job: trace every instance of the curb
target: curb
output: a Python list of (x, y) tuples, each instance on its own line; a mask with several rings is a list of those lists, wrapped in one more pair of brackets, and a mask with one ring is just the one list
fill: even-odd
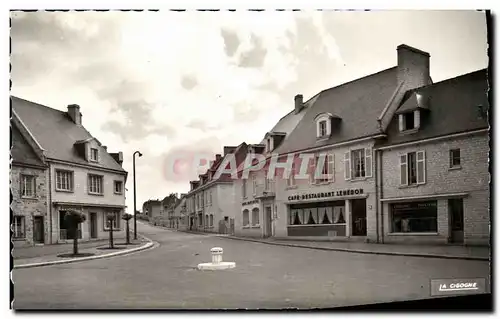
[(482, 261), (490, 261), (490, 258), (486, 257), (459, 256), (453, 255), (446, 255), (418, 253), (410, 253), (390, 252), (372, 251), (368, 250), (352, 249), (341, 248), (319, 247), (297, 244), (292, 244), (272, 242), (263, 241), (254, 239), (244, 238), (232, 236), (219, 236), (222, 238), (229, 238), (227, 239), (246, 241), (259, 243), (271, 245), (311, 249), (329, 251), (334, 251), (367, 254), (381, 255), (404, 256), (426, 258), (449, 259), (469, 260)]
[(60, 260), (43, 262), (27, 264), (15, 265), (14, 264), (13, 269), (31, 268), (51, 265), (64, 264), (79, 262), (100, 259), (108, 258), (118, 256), (126, 255), (130, 254), (144, 250), (157, 247), (157, 246), (154, 247), (155, 243), (150, 239), (142, 235), (141, 236), (149, 242), (139, 247), (134, 248), (123, 251), (114, 252), (112, 253), (95, 256), (84, 257), (80, 258), (76, 258), (64, 260)]

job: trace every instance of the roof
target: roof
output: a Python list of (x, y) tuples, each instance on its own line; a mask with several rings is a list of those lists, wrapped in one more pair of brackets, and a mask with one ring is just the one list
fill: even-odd
[[(400, 134), (399, 129), (398, 116), (393, 117), (387, 129), (387, 139), (376, 144), (382, 146), (403, 143), (428, 138), (443, 136), (451, 134), (488, 128), (488, 120), (479, 116), (479, 105), (488, 106), (488, 78), (486, 69), (476, 71), (413, 90), (413, 92), (423, 96), (429, 109), (421, 112), (420, 129), (416, 132), (412, 134)], [(409, 103), (403, 102), (401, 108)]]
[[(279, 148), (279, 153), (285, 153), (307, 149), (350, 140), (380, 133), (377, 119), (397, 88), (397, 66), (323, 91), (318, 94), (313, 104), (304, 115), (301, 121)], [(329, 113), (334, 114), (341, 119), (338, 127), (328, 140), (317, 141), (316, 134), (316, 123), (313, 118), (322, 113)]]
[(74, 123), (66, 112), (58, 110), (13, 96), (11, 96), (12, 106), (13, 110), (20, 118), (37, 141), (46, 152), (46, 157), (48, 158), (102, 168), (110, 169), (126, 173), (122, 166), (115, 161), (111, 155), (100, 145), (100, 163), (90, 163), (80, 156), (74, 146), (76, 142), (92, 139), (93, 137), (83, 126), (79, 126)]
[(11, 153), (13, 164), (17, 163), (22, 164), (41, 166), (46, 166), (43, 162), (26, 140), (16, 125), (11, 120), (11, 128), (12, 144)]

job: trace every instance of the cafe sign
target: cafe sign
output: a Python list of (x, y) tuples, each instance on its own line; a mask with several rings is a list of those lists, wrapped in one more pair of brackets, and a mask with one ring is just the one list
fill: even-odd
[(329, 192), (312, 193), (297, 195), (292, 195), (288, 196), (288, 200), (291, 201), (304, 200), (313, 199), (328, 198), (337, 197), (350, 196), (359, 195), (363, 195), (364, 192), (362, 188), (357, 188), (359, 189), (351, 189), (337, 190)]

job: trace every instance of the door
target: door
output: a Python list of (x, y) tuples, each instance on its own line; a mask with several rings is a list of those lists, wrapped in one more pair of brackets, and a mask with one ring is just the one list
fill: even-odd
[(456, 199), (449, 199), (448, 202), (449, 211), (450, 227), (451, 236), (450, 237), (450, 243), (463, 243), (464, 239), (464, 223), (463, 202), (463, 198), (458, 198)]
[(351, 208), (352, 212), (351, 217), (352, 236), (366, 236), (367, 232), (366, 225), (366, 199), (353, 199), (351, 202)]
[(97, 228), (98, 230), (97, 221), (97, 213), (90, 213), (90, 238), (97, 238)]
[(265, 217), (264, 233), (264, 237), (271, 237), (272, 235), (272, 211), (271, 207), (267, 206), (266, 208), (265, 206), (265, 214), (264, 219)]
[(34, 225), (33, 226), (33, 230), (34, 242), (37, 243), (44, 243), (44, 218), (41, 216), (35, 216), (33, 221)]

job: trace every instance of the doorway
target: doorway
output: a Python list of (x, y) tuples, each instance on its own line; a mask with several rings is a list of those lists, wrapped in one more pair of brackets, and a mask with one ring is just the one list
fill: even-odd
[(43, 244), (44, 242), (44, 220), (43, 216), (35, 216), (33, 222), (33, 229), (34, 243), (39, 244)]
[(265, 209), (264, 216), (265, 220), (264, 229), (264, 236), (265, 238), (273, 236), (272, 235), (272, 209), (270, 206), (266, 206)]
[(454, 199), (449, 199), (448, 202), (449, 217), (450, 225), (450, 243), (458, 243), (462, 244), (464, 241), (464, 219), (463, 202), (463, 198), (456, 198)]
[(97, 222), (97, 213), (90, 213), (90, 238), (94, 239), (97, 238), (97, 231), (98, 227)]
[(351, 205), (352, 215), (351, 222), (352, 236), (366, 236), (367, 232), (366, 221), (366, 199), (353, 199), (351, 201)]

